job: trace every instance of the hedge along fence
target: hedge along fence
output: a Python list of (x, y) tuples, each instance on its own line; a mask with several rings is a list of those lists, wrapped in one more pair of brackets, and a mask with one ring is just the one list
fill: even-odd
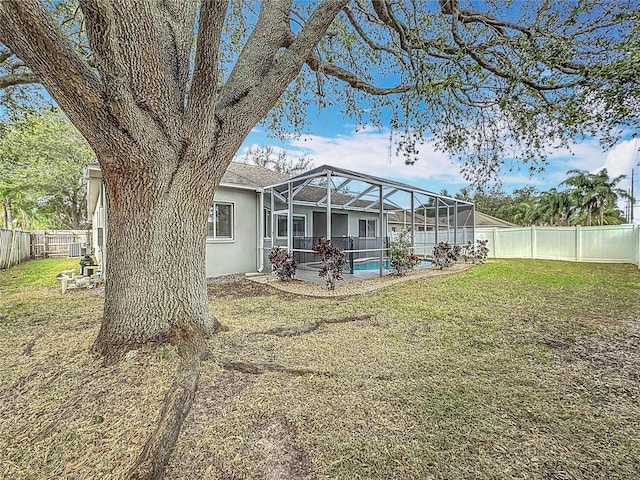
[(30, 253), (31, 237), (30, 232), (15, 231), (0, 229), (0, 269), (5, 269), (18, 264), (30, 258)]
[(618, 226), (568, 227), (544, 227), (492, 228), (476, 228), (475, 239), (488, 240), (489, 256), (495, 258), (523, 258), (561, 260), (584, 262), (611, 263), (630, 263), (640, 266), (640, 225), (627, 224)]

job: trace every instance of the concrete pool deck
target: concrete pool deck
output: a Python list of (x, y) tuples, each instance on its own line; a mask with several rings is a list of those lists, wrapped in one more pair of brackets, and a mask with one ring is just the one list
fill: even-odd
[(247, 275), (248, 279), (257, 283), (266, 284), (282, 291), (299, 295), (315, 297), (340, 297), (363, 294), (375, 291), (385, 287), (411, 281), (415, 281), (459, 273), (471, 268), (474, 264), (455, 264), (452, 268), (440, 270), (435, 268), (424, 268), (414, 270), (403, 276), (395, 276), (388, 273), (381, 277), (378, 271), (358, 271), (353, 274), (344, 274), (344, 280), (338, 281), (335, 290), (329, 290), (326, 285), (325, 279), (319, 276), (317, 271), (297, 269), (295, 280), (281, 281), (271, 274), (257, 274)]

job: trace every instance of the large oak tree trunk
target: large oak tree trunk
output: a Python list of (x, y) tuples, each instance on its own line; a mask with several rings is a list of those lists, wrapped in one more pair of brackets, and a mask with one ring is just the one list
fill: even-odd
[[(253, 126), (265, 117), (300, 71), (347, 0), (325, 0), (314, 7), (306, 23), (291, 30), (291, 0), (274, 0), (260, 4), (260, 14), (232, 70), (225, 76), (220, 70), (221, 38), (229, 5), (225, 0), (190, 1), (182, 0), (147, 1), (133, 9), (129, 0), (80, 1), (94, 66), (86, 63), (39, 0), (0, 1), (0, 38), (30, 67), (97, 153), (106, 189), (108, 220), (105, 308), (103, 322), (94, 349), (108, 362), (117, 361), (124, 352), (150, 341), (167, 339), (179, 347), (182, 364), (166, 397), (158, 424), (126, 478), (133, 479), (160, 479), (195, 395), (205, 338), (219, 327), (208, 309), (205, 280), (205, 246), (207, 217), (216, 189), (229, 162)], [(197, 30), (197, 47), (193, 50)]]
[(109, 229), (106, 254), (106, 284), (104, 320), (94, 348), (107, 362), (117, 360), (125, 351), (151, 341), (170, 341), (181, 347), (190, 346), (200, 350), (199, 343), (218, 328), (218, 323), (209, 311), (206, 293), (205, 251), (207, 212), (213, 198), (212, 187), (202, 185), (180, 170), (167, 173), (150, 168), (127, 174), (104, 171), (107, 197)]

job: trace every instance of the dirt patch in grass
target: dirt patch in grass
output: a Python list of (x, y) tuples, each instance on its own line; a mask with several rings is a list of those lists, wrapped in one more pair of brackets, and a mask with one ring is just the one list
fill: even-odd
[(275, 289), (268, 285), (258, 283), (248, 280), (244, 276), (233, 281), (210, 281), (207, 286), (208, 297), (213, 300), (217, 299), (236, 298), (248, 298), (260, 296), (266, 297), (267, 296), (277, 295), (281, 298), (290, 300), (295, 298), (291, 295)]
[(264, 471), (264, 480), (280, 480), (284, 479), (301, 480), (309, 477), (309, 464), (306, 453), (296, 445), (297, 429), (285, 418), (275, 418), (265, 425), (260, 424), (256, 425), (255, 431), (258, 435), (256, 443), (262, 451), (262, 456), (267, 459)]

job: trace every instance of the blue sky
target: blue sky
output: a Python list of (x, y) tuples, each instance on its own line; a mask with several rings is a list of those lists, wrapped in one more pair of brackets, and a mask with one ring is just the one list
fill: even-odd
[[(445, 189), (451, 194), (468, 185), (460, 172), (460, 168), (443, 153), (434, 151), (428, 142), (420, 147), (419, 161), (412, 166), (405, 165), (402, 157), (396, 156), (394, 148), (390, 149), (390, 131), (371, 128), (357, 131), (350, 120), (334, 115), (329, 118), (321, 115), (312, 126), (312, 133), (285, 142), (269, 137), (264, 129), (256, 127), (249, 136), (237, 156), (241, 158), (249, 146), (274, 146), (275, 151), (285, 147), (290, 158), (297, 158), (304, 153), (313, 160), (314, 166), (327, 164), (404, 182), (435, 192)], [(571, 150), (552, 150), (549, 155), (549, 164), (544, 172), (530, 177), (527, 167), (506, 164), (501, 177), (504, 191), (510, 192), (515, 188), (531, 185), (542, 191), (558, 186), (565, 179), (567, 170), (578, 169), (594, 172), (606, 167), (610, 176), (628, 175), (619, 185), (627, 191), (631, 184), (631, 170), (635, 167), (635, 196), (640, 197), (640, 167), (635, 166), (640, 160), (638, 150), (640, 140), (632, 138), (632, 132), (628, 132), (613, 148), (604, 152), (597, 139), (588, 139), (571, 146)], [(640, 206), (637, 206), (633, 216), (640, 220)]]
[[(403, 182), (437, 193), (445, 189), (452, 195), (469, 185), (460, 172), (460, 167), (452, 162), (444, 153), (434, 151), (428, 141), (420, 147), (419, 160), (413, 165), (405, 165), (402, 157), (396, 156), (394, 147), (390, 148), (390, 131), (376, 128), (356, 129), (353, 121), (330, 109), (315, 114), (308, 134), (283, 142), (270, 136), (264, 128), (255, 127), (237, 154), (240, 160), (249, 146), (274, 146), (274, 150), (286, 149), (290, 158), (296, 158), (304, 154), (313, 160), (314, 167), (326, 164)], [(635, 197), (640, 199), (640, 138), (633, 138), (633, 133), (640, 137), (640, 132), (627, 131), (619, 142), (607, 151), (603, 151), (597, 139), (587, 139), (571, 146), (571, 150), (554, 150), (549, 153), (548, 166), (544, 172), (529, 178), (527, 167), (506, 164), (501, 176), (503, 191), (510, 192), (516, 188), (531, 185), (541, 191), (556, 187), (565, 179), (567, 170), (578, 169), (594, 172), (606, 167), (611, 177), (628, 176), (619, 185), (628, 192), (631, 185), (631, 170), (635, 169)], [(640, 202), (636, 202), (634, 213), (636, 223), (640, 223)], [(619, 207), (625, 212), (625, 202), (620, 202)], [(51, 98), (44, 92), (44, 98), (52, 102)]]

